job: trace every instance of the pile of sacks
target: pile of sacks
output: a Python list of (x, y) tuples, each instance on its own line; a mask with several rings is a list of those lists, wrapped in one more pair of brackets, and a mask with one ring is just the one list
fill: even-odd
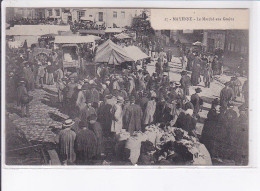
[[(126, 157), (132, 164), (136, 164), (140, 162), (139, 158), (142, 154), (151, 156), (155, 159), (150, 164), (167, 164), (171, 165), (178, 164), (204, 165), (212, 165), (211, 159), (210, 155), (205, 146), (198, 141), (195, 137), (189, 136), (187, 132), (179, 128), (173, 127), (172, 126), (160, 127), (160, 123), (155, 125), (151, 125), (146, 127), (144, 132), (139, 131), (134, 133), (131, 137), (127, 131), (123, 131), (117, 135), (117, 145), (124, 145), (124, 149), (128, 151), (128, 156)], [(151, 142), (154, 148), (154, 151), (149, 151), (149, 153), (141, 153), (141, 148), (144, 142)], [(173, 163), (178, 160), (186, 163)], [(123, 152), (120, 148), (117, 152)], [(161, 161), (169, 161), (166, 163)]]

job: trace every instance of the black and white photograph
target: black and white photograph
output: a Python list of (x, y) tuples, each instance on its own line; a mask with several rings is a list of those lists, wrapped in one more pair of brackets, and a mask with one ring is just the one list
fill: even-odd
[[(4, 129), (5, 145), (4, 156), (6, 166), (128, 166), (207, 166), (249, 166), (249, 81), (249, 29), (193, 29), (159, 30), (153, 27), (151, 13), (152, 8), (91, 8), (37, 7), (33, 8), (19, 7), (6, 7), (5, 29), (5, 124)], [(187, 20), (192, 18), (174, 17), (167, 20)], [(227, 18), (227, 22), (232, 22), (232, 18)]]

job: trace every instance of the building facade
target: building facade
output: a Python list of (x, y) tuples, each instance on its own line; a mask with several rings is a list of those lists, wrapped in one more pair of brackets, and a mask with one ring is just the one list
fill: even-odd
[(111, 9), (93, 8), (89, 8), (87, 9), (71, 9), (70, 13), (72, 18), (71, 19), (72, 21), (89, 20), (99, 24), (103, 24), (104, 23), (106, 27), (120, 27), (131, 26), (133, 18), (142, 14), (143, 10), (144, 9)]

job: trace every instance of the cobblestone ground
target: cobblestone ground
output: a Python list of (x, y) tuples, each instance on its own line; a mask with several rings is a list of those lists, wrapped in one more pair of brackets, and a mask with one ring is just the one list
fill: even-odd
[[(54, 142), (55, 134), (51, 130), (50, 126), (61, 127), (62, 123), (58, 119), (68, 118), (68, 116), (60, 112), (59, 108), (50, 106), (57, 102), (56, 100), (57, 98), (56, 93), (55, 86), (46, 86), (42, 89), (36, 89), (33, 91), (29, 92), (30, 96), (33, 96), (33, 100), (29, 103), (29, 109), (30, 117), (26, 118), (20, 118), (21, 112), (21, 108), (16, 105), (16, 103), (7, 104), (6, 108), (8, 117), (18, 128), (24, 132), (26, 137), (29, 141), (50, 142)], [(53, 116), (56, 116), (57, 119), (56, 120)]]

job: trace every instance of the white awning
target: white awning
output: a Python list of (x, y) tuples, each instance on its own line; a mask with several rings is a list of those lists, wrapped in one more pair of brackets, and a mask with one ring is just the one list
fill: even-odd
[(100, 40), (101, 38), (97, 36), (91, 35), (87, 35), (89, 36), (57, 36), (55, 37), (55, 41), (53, 41), (57, 44), (64, 43), (64, 44), (68, 44), (75, 43), (75, 44), (82, 43), (89, 43), (93, 42), (94, 44), (95, 40)]
[(150, 57), (147, 55), (141, 50), (137, 47), (135, 46), (131, 46), (127, 47), (124, 47), (124, 49), (131, 58), (136, 61), (148, 58)]
[(70, 26), (68, 25), (61, 26), (59, 25), (14, 25), (16, 26), (12, 27), (8, 30), (6, 30), (6, 35), (13, 36), (31, 36), (35, 35), (40, 36), (48, 34), (58, 34), (59, 31), (70, 31)]
[(122, 33), (123, 31), (123, 29), (121, 28), (106, 28), (105, 33)]

